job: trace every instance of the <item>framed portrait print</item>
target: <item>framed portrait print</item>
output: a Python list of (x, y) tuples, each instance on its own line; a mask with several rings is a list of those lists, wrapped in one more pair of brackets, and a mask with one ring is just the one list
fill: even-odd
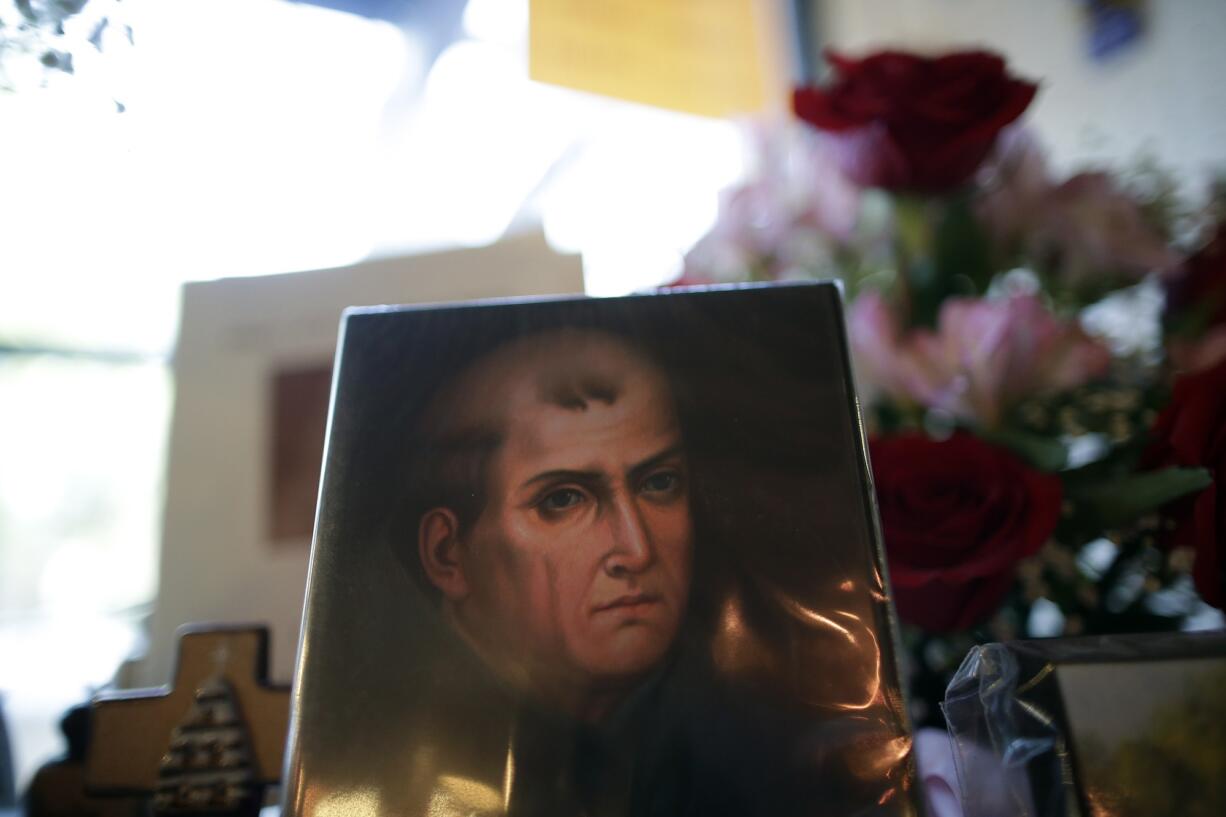
[(916, 813), (913, 765), (866, 456), (850, 375), (838, 291), (831, 283), (690, 291), (612, 299), (569, 299), (350, 310), (345, 318), (338, 355), (295, 690), (283, 804), (287, 815), (783, 815)]

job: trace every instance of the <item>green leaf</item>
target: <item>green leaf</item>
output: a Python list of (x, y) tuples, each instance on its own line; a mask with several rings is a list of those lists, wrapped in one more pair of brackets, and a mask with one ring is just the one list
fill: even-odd
[(936, 231), (934, 252), (936, 265), (953, 288), (961, 281), (973, 288), (973, 292), (957, 292), (956, 294), (981, 294), (986, 292), (995, 271), (992, 264), (990, 243), (974, 212), (970, 196), (957, 195), (947, 203)]
[(964, 190), (938, 197), (930, 197), (898, 194), (893, 199), (894, 225), (894, 257), (902, 278), (905, 300), (909, 307), (908, 322), (911, 326), (936, 326), (942, 304), (951, 297), (980, 295), (986, 291), (993, 274), (990, 243), (975, 215), (971, 195)]
[(1181, 497), (1204, 489), (1213, 482), (1208, 470), (1201, 468), (1169, 468), (1163, 470), (1132, 475), (1118, 479), (1090, 484), (1086, 484), (1076, 480), (1065, 482), (1066, 499), (1080, 505), (1094, 516), (1100, 524), (1106, 527), (1122, 524)]
[(1008, 449), (1035, 468), (1044, 471), (1053, 472), (1061, 470), (1067, 462), (1067, 447), (1057, 439), (1010, 429), (974, 429), (974, 433), (986, 441)]

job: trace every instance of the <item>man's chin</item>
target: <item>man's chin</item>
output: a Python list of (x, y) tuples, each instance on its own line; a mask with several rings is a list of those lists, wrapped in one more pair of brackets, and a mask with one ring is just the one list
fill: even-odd
[(666, 639), (653, 632), (620, 632), (608, 638), (599, 650), (589, 649), (584, 662), (588, 671), (593, 678), (600, 678), (612, 683), (632, 684), (649, 675), (665, 662), (673, 639)]

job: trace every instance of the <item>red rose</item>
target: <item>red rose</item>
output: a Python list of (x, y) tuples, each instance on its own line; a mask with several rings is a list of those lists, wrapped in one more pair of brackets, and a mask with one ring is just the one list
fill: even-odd
[(1178, 370), (1193, 371), (1209, 368), (1226, 357), (1226, 222), (1220, 224), (1210, 242), (1185, 261), (1183, 267), (1166, 281), (1165, 303), (1163, 321), (1167, 336), (1167, 353)]
[(1169, 546), (1189, 546), (1196, 552), (1192, 575), (1197, 589), (1206, 602), (1221, 609), (1226, 604), (1226, 492), (1217, 491), (1218, 478), (1226, 475), (1226, 359), (1211, 368), (1179, 378), (1175, 383), (1170, 402), (1157, 419), (1151, 431), (1152, 441), (1143, 461), (1150, 467), (1174, 466), (1205, 467), (1215, 482), (1197, 494), (1177, 501), (1167, 510), (1175, 517), (1176, 526), (1169, 538)]
[[(1178, 328), (1197, 333), (1202, 332), (1210, 326), (1226, 323), (1226, 221), (1218, 226), (1210, 241), (1185, 261), (1181, 270), (1166, 281), (1166, 298), (1163, 317), (1166, 324), (1181, 324)], [(1185, 322), (1193, 325), (1185, 327)]]
[(1062, 489), (1059, 478), (1030, 469), (1014, 455), (963, 432), (941, 442), (917, 434), (879, 438), (870, 442), (871, 456), (894, 598), (901, 620), (931, 632), (965, 630), (997, 609), (1014, 581), (1014, 570), (1018, 561), (1037, 552), (1053, 532), (1060, 512)]
[(837, 54), (827, 55), (838, 75), (829, 87), (803, 87), (794, 91), (793, 106), (797, 116), (829, 134), (844, 173), (860, 185), (925, 192), (940, 192), (962, 184), (973, 174), (991, 150), (1000, 131), (1023, 113), (1033, 98), (1038, 86), (1007, 75), (1003, 58), (981, 51), (960, 52), (932, 58), (885, 50), (857, 61)]

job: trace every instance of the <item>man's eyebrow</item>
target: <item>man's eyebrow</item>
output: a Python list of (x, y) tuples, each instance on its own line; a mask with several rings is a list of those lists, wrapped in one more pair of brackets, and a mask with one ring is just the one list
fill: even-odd
[(676, 443), (632, 466), (626, 473), (632, 480), (636, 479), (665, 461), (683, 454), (684, 450), (681, 443)]
[[(574, 469), (554, 469), (536, 474), (524, 481), (520, 487), (525, 488), (544, 483), (567, 482), (574, 482), (587, 485), (605, 485), (608, 481), (607, 475), (598, 471), (589, 471)], [(631, 479), (635, 479), (667, 460), (683, 453), (683, 445), (677, 443), (640, 461), (629, 468), (627, 474)]]
[(542, 483), (563, 482), (574, 482), (590, 485), (607, 483), (607, 477), (599, 472), (567, 469), (555, 469), (536, 474), (522, 483), (521, 487), (528, 487)]

